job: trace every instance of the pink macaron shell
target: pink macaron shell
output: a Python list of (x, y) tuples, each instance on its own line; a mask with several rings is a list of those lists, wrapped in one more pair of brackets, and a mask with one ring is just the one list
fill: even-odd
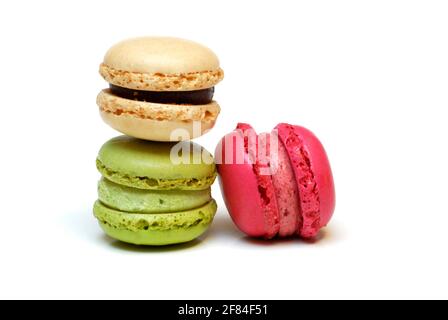
[(302, 225), (299, 229), (299, 233), (302, 237), (307, 238), (315, 237), (321, 228), (327, 225), (334, 211), (335, 203), (335, 195), (333, 178), (327, 155), (322, 145), (315, 135), (303, 127), (286, 124), (279, 124), (276, 128), (278, 134), (288, 153), (295, 175), (300, 195), (300, 202), (302, 218)]
[(326, 226), (332, 218), (335, 208), (336, 199), (334, 181), (330, 163), (326, 152), (320, 140), (309, 130), (299, 126), (295, 126), (295, 133), (300, 136), (304, 144), (304, 148), (308, 151), (309, 157), (315, 180), (319, 189), (320, 207), (320, 213), (321, 227)]
[[(273, 183), (276, 191), (277, 199), (277, 204), (279, 209), (280, 219), (280, 225), (279, 236), (283, 237), (287, 237), (295, 234), (302, 223), (301, 220), (299, 195), (294, 173), (289, 158), (287, 151), (275, 132), (270, 134), (270, 142), (275, 141), (276, 145), (276, 148), (270, 143), (270, 149), (271, 153), (270, 162)], [(277, 148), (277, 152), (275, 155), (274, 153)]]
[(218, 145), (215, 152), (220, 184), (225, 203), (233, 221), (240, 230), (251, 237), (259, 237), (272, 238), (276, 233), (276, 228), (273, 223), (269, 224), (269, 219), (266, 219), (266, 209), (264, 204), (264, 200), (260, 194), (260, 182), (257, 176), (252, 160), (246, 150), (245, 145), (245, 139), (243, 134), (243, 130), (236, 130), (223, 138)]
[(243, 134), (245, 142), (245, 150), (252, 161), (253, 165), (253, 170), (256, 176), (258, 183), (258, 193), (260, 197), (264, 211), (265, 225), (266, 231), (264, 237), (268, 239), (272, 238), (278, 234), (280, 226), (279, 225), (279, 213), (277, 204), (276, 193), (272, 179), (269, 160), (269, 147), (267, 144), (266, 134), (257, 137), (255, 130), (250, 125), (243, 123), (239, 123), (236, 130), (239, 130)]

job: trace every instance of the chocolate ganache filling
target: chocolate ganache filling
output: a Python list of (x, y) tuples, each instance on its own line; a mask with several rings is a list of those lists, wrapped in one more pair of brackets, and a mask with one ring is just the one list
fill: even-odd
[(167, 104), (179, 104), (202, 105), (210, 103), (212, 101), (214, 93), (214, 87), (206, 89), (193, 91), (162, 91), (158, 92), (154, 91), (144, 91), (124, 88), (110, 84), (111, 93), (122, 98), (133, 100), (148, 102)]

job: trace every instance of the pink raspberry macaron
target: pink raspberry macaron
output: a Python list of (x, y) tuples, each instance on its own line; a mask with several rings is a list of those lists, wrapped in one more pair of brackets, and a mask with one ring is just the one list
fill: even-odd
[(335, 206), (335, 194), (333, 178), (328, 158), (322, 145), (315, 135), (303, 127), (281, 123), (270, 133), (257, 134), (250, 125), (240, 123), (235, 130), (224, 137), (217, 146), (215, 154), (217, 163), (221, 188), (226, 205), (231, 216), (238, 228), (249, 236), (270, 239), (276, 237), (287, 237), (297, 235), (303, 238), (313, 238), (327, 225), (333, 214)]

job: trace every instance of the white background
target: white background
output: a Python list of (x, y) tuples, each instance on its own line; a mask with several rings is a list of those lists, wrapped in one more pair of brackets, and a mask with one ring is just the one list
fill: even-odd
[[(0, 109), (1, 113), (0, 236), (0, 298), (156, 298), (160, 299), (233, 298), (448, 298), (447, 254), (448, 194), (448, 126), (448, 3), (443, 1), (132, 1), (2, 1), (0, 5)], [(216, 98), (223, 109), (215, 129), (197, 141), (213, 152), (218, 139), (243, 121), (249, 122), (259, 131), (269, 131), (280, 121), (307, 126), (320, 137), (330, 157), (336, 183), (337, 206), (334, 218), (320, 240), (313, 244), (295, 240), (265, 242), (248, 239), (234, 227), (222, 202), (218, 185), (214, 184), (214, 196), (219, 204), (218, 216), (206, 237), (192, 244), (168, 248), (138, 248), (121, 244), (105, 237), (92, 216), (91, 207), (96, 198), (96, 154), (102, 144), (118, 134), (100, 120), (95, 102), (96, 94), (107, 85), (98, 74), (98, 67), (107, 49), (120, 39), (142, 35), (166, 35), (184, 37), (206, 44), (218, 54), (227, 77), (216, 88)]]

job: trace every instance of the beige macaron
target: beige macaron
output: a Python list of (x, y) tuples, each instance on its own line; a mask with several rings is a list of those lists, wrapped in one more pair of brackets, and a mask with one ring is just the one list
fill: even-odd
[(217, 57), (210, 49), (197, 43), (182, 39), (166, 37), (143, 37), (126, 40), (115, 45), (107, 52), (100, 67), (100, 73), (106, 81), (110, 83), (110, 88), (100, 92), (97, 101), (103, 120), (113, 128), (127, 135), (142, 139), (157, 141), (173, 141), (193, 139), (213, 128), (220, 111), (219, 105), (212, 99), (215, 85), (221, 81), (224, 76)]

